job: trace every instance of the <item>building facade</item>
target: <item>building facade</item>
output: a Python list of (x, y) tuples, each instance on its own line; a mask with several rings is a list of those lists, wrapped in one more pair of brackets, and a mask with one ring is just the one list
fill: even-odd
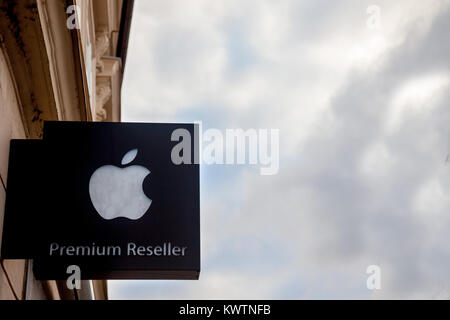
[[(44, 120), (73, 121), (121, 121), (121, 87), (126, 58), (133, 5), (133, 0), (0, 0), (0, 176), (1, 180), (0, 193), (0, 242), (7, 184), (9, 145), (11, 139), (41, 139)], [(107, 299), (107, 281), (82, 281), (82, 289), (76, 292), (67, 289), (65, 281), (38, 281), (33, 277), (32, 260), (4, 260), (0, 258), (0, 299), (22, 300), (27, 299)], [(33, 157), (28, 162), (33, 166)]]

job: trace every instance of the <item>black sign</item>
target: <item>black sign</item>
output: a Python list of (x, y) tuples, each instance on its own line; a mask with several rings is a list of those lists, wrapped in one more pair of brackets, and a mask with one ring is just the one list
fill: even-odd
[[(198, 127), (192, 124), (45, 122), (43, 140), (12, 140), (11, 145), (2, 248), (2, 259), (34, 258), (36, 279), (67, 279), (67, 266), (76, 265), (80, 267), (82, 279), (198, 279), (200, 270), (199, 166), (194, 159), (199, 156), (195, 145)], [(172, 156), (178, 152), (183, 159), (182, 163)], [(190, 148), (179, 149), (180, 142)], [(180, 130), (190, 138), (177, 134)]]

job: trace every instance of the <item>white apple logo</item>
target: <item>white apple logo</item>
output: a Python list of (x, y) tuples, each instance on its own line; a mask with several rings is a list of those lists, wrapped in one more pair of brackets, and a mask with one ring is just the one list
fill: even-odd
[[(89, 184), (89, 193), (93, 206), (102, 218), (109, 220), (120, 217), (124, 217), (132, 220), (136, 220), (142, 217), (150, 207), (152, 200), (145, 195), (142, 188), (143, 180), (150, 172), (147, 168), (140, 166), (134, 165), (123, 168), (110, 165), (106, 165), (99, 168), (92, 174)], [(125, 154), (121, 162), (122, 166), (128, 164), (133, 161), (137, 154), (138, 150), (134, 149)]]

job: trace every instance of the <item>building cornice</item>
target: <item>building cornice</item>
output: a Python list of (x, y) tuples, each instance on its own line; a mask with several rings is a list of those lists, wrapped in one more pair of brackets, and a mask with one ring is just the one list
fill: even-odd
[(116, 56), (120, 57), (122, 60), (122, 65), (123, 71), (125, 68), (127, 54), (129, 38), (129, 33), (130, 35), (132, 17), (134, 5), (134, 0), (124, 0), (122, 6), (120, 26), (119, 36), (117, 48), (116, 52)]

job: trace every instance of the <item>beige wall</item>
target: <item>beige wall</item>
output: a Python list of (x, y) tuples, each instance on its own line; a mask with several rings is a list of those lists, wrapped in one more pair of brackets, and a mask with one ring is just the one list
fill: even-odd
[(9, 157), (9, 147), (10, 139), (15, 138), (24, 139), (26, 137), (23, 125), (14, 82), (13, 82), (9, 66), (7, 59), (3, 51), (3, 48), (0, 47), (0, 115), (1, 113), (0, 122), (0, 175), (4, 186), (6, 186), (8, 157)]
[[(85, 0), (81, 1), (45, 0), (23, 0), (16, 2), (0, 1), (0, 7), (10, 6), (10, 10), (0, 10), (0, 245), (3, 222), (10, 139), (41, 138), (44, 120), (97, 121), (120, 121), (120, 95), (122, 76), (122, 60), (115, 56), (118, 38), (123, 0)], [(0, 299), (50, 299), (69, 298), (72, 293), (65, 288), (65, 282), (45, 281), (38, 281), (34, 278), (32, 270), (32, 261), (20, 260), (4, 260), (0, 258)], [(66, 6), (71, 3), (80, 5), (82, 13), (81, 30), (69, 30), (66, 26)], [(107, 281), (83, 282), (92, 288), (96, 299), (107, 299)], [(88, 74), (91, 75), (92, 91), (88, 91)], [(80, 292), (80, 296), (91, 297), (90, 292)], [(89, 39), (92, 55), (86, 54)], [(85, 71), (90, 66), (90, 72)]]
[[(3, 225), (4, 204), (7, 179), (7, 173), (9, 150), (9, 143), (10, 139), (17, 138), (22, 139), (26, 138), (21, 115), (15, 86), (7, 58), (4, 53), (2, 48), (0, 48), (0, 142), (0, 175), (1, 179), (0, 194), (0, 227), (4, 226)], [(19, 298), (20, 299), (24, 297), (24, 288), (25, 270), (26, 260), (2, 260), (0, 274), (0, 297), (11, 299)], [(3, 229), (1, 227), (0, 236)]]
[[(7, 56), (4, 51), (0, 46), (0, 149), (0, 176), (1, 180), (0, 191), (0, 246), (3, 227), (3, 220), (7, 181), (7, 174), (10, 139), (25, 139), (26, 137), (24, 126), (20, 109), (16, 87)], [(1, 260), (0, 277), (0, 299), (24, 299), (26, 294), (33, 299), (45, 299), (46, 295), (41, 283), (36, 282), (32, 274), (27, 275), (27, 261), (23, 260)], [(35, 282), (35, 285), (28, 285), (28, 293), (25, 292), (26, 276), (30, 277), (28, 283)]]

